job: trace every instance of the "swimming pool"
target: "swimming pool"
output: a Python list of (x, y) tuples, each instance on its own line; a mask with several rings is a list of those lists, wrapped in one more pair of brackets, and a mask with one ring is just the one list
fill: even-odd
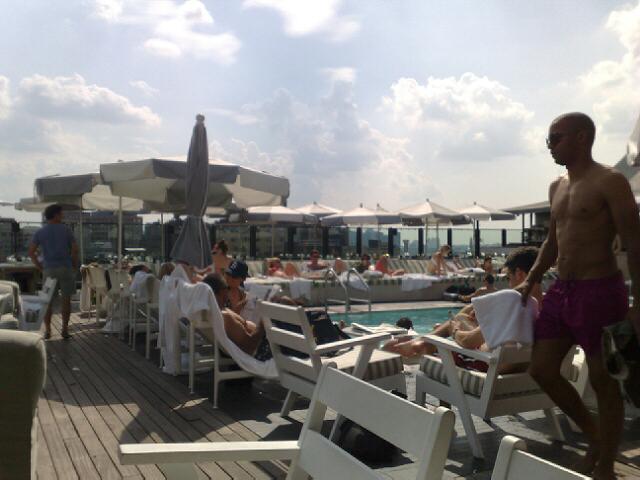
[(460, 308), (430, 308), (428, 309), (400, 310), (379, 311), (360, 313), (350, 313), (346, 314), (340, 313), (330, 313), (331, 321), (338, 322), (343, 319), (348, 325), (354, 322), (364, 325), (377, 326), (383, 323), (388, 323), (394, 325), (399, 318), (404, 317), (410, 318), (417, 333), (424, 334), (432, 330), (433, 326), (437, 323), (441, 323), (448, 320), (450, 311), (457, 312)]

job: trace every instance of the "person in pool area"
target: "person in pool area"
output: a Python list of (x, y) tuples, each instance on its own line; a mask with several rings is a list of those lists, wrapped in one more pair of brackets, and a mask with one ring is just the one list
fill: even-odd
[(483, 258), (482, 263), (478, 262), (478, 267), (483, 269), (487, 274), (493, 274), (494, 272), (492, 257), (488, 255)]
[[(467, 305), (451, 319), (435, 326), (430, 334), (446, 338), (450, 337), (465, 348), (487, 350), (483, 335), (477, 322), (472, 305)], [(514, 288), (521, 285), (537, 258), (538, 250), (534, 247), (522, 247), (512, 251), (506, 260), (505, 265), (510, 288)], [(423, 338), (408, 340), (402, 338), (389, 340), (382, 349), (410, 357), (436, 353), (436, 347)], [(531, 294), (541, 305), (542, 299), (542, 291), (539, 283)], [(504, 369), (509, 369), (507, 365)]]
[[(535, 263), (524, 282), (518, 287), (524, 303), (549, 268), (557, 261), (558, 280), (548, 289), (539, 317), (536, 322), (530, 373), (546, 393), (580, 428), (588, 439), (589, 449), (578, 469), (596, 479), (615, 479), (614, 464), (623, 429), (624, 410), (619, 383), (611, 378), (604, 364), (601, 348), (603, 328), (627, 318), (640, 338), (640, 218), (634, 195), (625, 176), (614, 169), (593, 161), (592, 152), (596, 131), (593, 120), (583, 113), (568, 113), (554, 119), (549, 128), (547, 146), (556, 164), (566, 167), (568, 173), (552, 182), (549, 189), (551, 212), (548, 234)], [(585, 352), (590, 382), (596, 394), (599, 419), (593, 417), (575, 390), (560, 373), (561, 362), (574, 344), (579, 344)], [(628, 293), (612, 248), (617, 233), (626, 250), (634, 305), (630, 309)]]
[(495, 277), (491, 274), (485, 274), (483, 281), (483, 286), (479, 288), (471, 294), (467, 295), (461, 295), (457, 298), (461, 301), (466, 302), (470, 302), (474, 298), (491, 293), (496, 292), (495, 283)]
[(307, 270), (311, 272), (327, 269), (330, 266), (325, 263), (320, 261), (320, 252), (315, 249), (310, 252), (309, 262), (305, 266)]
[(384, 253), (378, 260), (375, 265), (375, 270), (381, 272), (385, 275), (394, 276), (401, 276), (405, 274), (405, 271), (402, 269), (391, 269), (389, 266), (389, 255)]
[(212, 264), (210, 267), (210, 271), (213, 273), (217, 272), (224, 275), (226, 269), (229, 267), (233, 260), (232, 258), (228, 256), (228, 246), (225, 240), (220, 240), (214, 244), (211, 251), (212, 257)]
[(246, 263), (239, 260), (234, 260), (224, 272), (224, 278), (229, 288), (227, 299), (227, 305), (234, 313), (241, 314), (248, 302), (248, 298), (247, 294), (242, 287), (243, 287), (244, 282), (249, 275), (248, 271), (248, 267)]
[(427, 270), (429, 274), (434, 275), (447, 275), (446, 257), (451, 253), (451, 247), (448, 245), (442, 245), (432, 256), (430, 260), (427, 265)]
[(370, 263), (371, 257), (367, 254), (363, 254), (361, 257), (360, 261), (355, 267), (356, 271), (361, 274), (369, 270), (371, 266), (371, 261)]

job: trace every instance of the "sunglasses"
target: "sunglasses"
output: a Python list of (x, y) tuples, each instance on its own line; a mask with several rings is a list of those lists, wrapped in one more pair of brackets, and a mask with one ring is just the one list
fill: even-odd
[(567, 133), (554, 133), (549, 135), (546, 139), (546, 144), (548, 148), (551, 148), (559, 143), (562, 139), (563, 138), (569, 134)]

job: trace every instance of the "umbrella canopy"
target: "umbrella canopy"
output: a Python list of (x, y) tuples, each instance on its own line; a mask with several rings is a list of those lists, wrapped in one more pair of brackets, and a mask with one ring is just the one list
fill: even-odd
[(340, 210), (315, 202), (305, 205), (296, 209), (296, 210), (305, 214), (313, 215), (317, 218), (321, 218), (326, 216), (335, 214), (340, 213)]
[(474, 202), (473, 206), (466, 208), (460, 210), (460, 213), (466, 215), (470, 218), (476, 221), (497, 220), (510, 220), (515, 219), (515, 215), (509, 212), (480, 205)]
[[(153, 159), (102, 164), (100, 170), (103, 181), (109, 185), (113, 194), (126, 196), (144, 200), (147, 207), (154, 211), (180, 213), (186, 211), (186, 206), (184, 193), (186, 180), (186, 162), (174, 159)], [(218, 213), (227, 207), (243, 208), (262, 205), (282, 205), (289, 196), (289, 183), (288, 179), (234, 164), (208, 159), (208, 174), (209, 182), (206, 203), (206, 207), (212, 207), (211, 213)]]
[(202, 218), (205, 212), (208, 196), (209, 176), (208, 146), (206, 129), (204, 125), (204, 116), (197, 115), (189, 148), (186, 166), (185, 183), (185, 208), (187, 215), (186, 221), (181, 230), (178, 238), (172, 249), (171, 256), (174, 260), (185, 262), (190, 265), (200, 268), (204, 268), (212, 263), (210, 244), (207, 229)]
[(131, 211), (135, 212), (143, 210), (143, 201), (132, 198), (119, 197), (112, 194), (108, 186), (102, 184), (100, 174), (95, 173), (87, 174), (44, 177), (35, 180), (34, 185), (36, 196), (32, 199), (24, 199), (20, 202), (30, 211), (40, 211), (53, 203), (58, 203), (64, 206), (73, 206), (83, 210), (116, 211), (120, 208), (125, 211)]
[(627, 144), (627, 148), (626, 159), (629, 165), (637, 167), (640, 166), (640, 116), (637, 121), (634, 129), (631, 135)]
[(400, 210), (399, 214), (402, 218), (419, 219), (426, 225), (431, 224), (464, 224), (470, 222), (470, 218), (458, 212), (430, 201), (428, 198), (426, 201), (418, 204), (410, 206)]
[(400, 216), (384, 209), (378, 204), (375, 210), (365, 209), (361, 203), (360, 207), (337, 214), (327, 216), (321, 219), (322, 226), (350, 226), (373, 225), (396, 224), (401, 222)]

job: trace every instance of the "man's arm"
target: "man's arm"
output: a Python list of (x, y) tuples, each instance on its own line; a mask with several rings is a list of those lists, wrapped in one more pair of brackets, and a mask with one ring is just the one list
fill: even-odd
[(28, 252), (28, 256), (31, 258), (32, 262), (36, 267), (38, 270), (42, 270), (43, 268), (42, 264), (40, 262), (37, 257), (38, 245), (36, 244), (32, 241), (29, 246)]
[(637, 205), (633, 193), (627, 180), (623, 175), (613, 171), (603, 186), (603, 192), (613, 219), (616, 230), (620, 237), (622, 244), (626, 249), (629, 272), (631, 279), (631, 293), (633, 297), (633, 305), (628, 317), (633, 324), (640, 341), (640, 219)]

